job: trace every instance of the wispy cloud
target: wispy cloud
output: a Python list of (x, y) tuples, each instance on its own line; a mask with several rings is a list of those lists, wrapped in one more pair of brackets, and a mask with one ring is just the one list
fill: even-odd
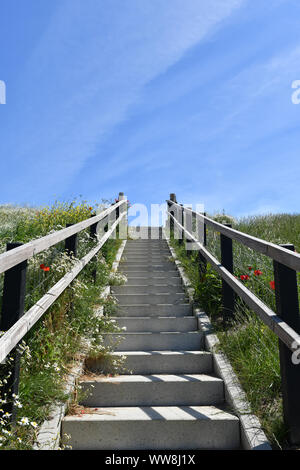
[[(62, 192), (91, 156), (95, 155), (102, 141), (122, 122), (129, 116), (132, 105), (138, 101), (145, 86), (181, 59), (186, 52), (205, 37), (207, 33), (242, 4), (244, 0), (212, 0), (200, 2), (196, 0), (173, 0), (169, 2), (162, 0), (154, 0), (150, 2), (111, 0), (63, 0), (36, 48), (28, 60), (26, 69), (20, 72), (19, 88), (16, 92), (19, 104), (12, 120), (8, 120), (2, 130), (13, 137), (5, 141), (3, 150), (11, 155), (11, 162), (19, 169), (7, 184), (6, 193), (13, 195), (11, 189), (16, 187), (23, 179), (25, 166), (27, 182), (23, 195), (25, 199), (37, 194), (39, 201), (47, 181), (47, 187), (53, 188), (53, 193)], [(101, 175), (101, 165), (106, 166), (104, 161), (97, 166)]]

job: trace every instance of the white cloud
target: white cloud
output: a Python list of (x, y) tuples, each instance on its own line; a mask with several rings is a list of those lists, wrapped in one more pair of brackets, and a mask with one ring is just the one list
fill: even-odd
[(15, 147), (16, 162), (24, 160), (46, 179), (35, 180), (31, 187), (36, 191), (42, 188), (45, 180), (57, 190), (70, 183), (89, 157), (96, 153), (97, 147), (112, 130), (127, 117), (131, 107), (138, 99), (145, 85), (180, 60), (187, 50), (199, 42), (216, 25), (242, 4), (244, 0), (206, 0), (173, 0), (169, 2), (162, 0), (152, 0), (148, 2), (136, 0), (119, 1), (115, 0), (63, 0), (48, 28), (30, 59), (20, 81), (20, 95), (24, 93), (24, 88), (30, 85), (35, 90), (31, 96), (20, 99), (19, 122)]

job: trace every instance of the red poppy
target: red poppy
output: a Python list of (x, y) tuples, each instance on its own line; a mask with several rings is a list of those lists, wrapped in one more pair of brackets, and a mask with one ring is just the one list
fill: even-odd
[(274, 291), (275, 287), (275, 281), (270, 281), (269, 286), (270, 284), (271, 289), (273, 289)]
[(241, 275), (240, 277), (242, 281), (250, 279), (250, 276), (248, 275)]
[(50, 267), (46, 267), (43, 269), (45, 272), (49, 272), (50, 271)]
[(254, 273), (254, 275), (258, 276), (263, 274), (262, 271), (258, 270), (255, 270)]
[(40, 265), (40, 269), (44, 270), (45, 266), (46, 265), (42, 264)]
[(89, 207), (89, 211), (92, 211), (92, 207)]
[(252, 266), (249, 266), (248, 269), (250, 271), (253, 269)]

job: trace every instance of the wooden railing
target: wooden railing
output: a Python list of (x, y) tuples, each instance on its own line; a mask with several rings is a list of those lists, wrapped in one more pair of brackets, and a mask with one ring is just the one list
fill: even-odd
[[(198, 261), (201, 272), (205, 271), (207, 261), (215, 269), (222, 279), (222, 310), (224, 322), (224, 327), (234, 316), (236, 295), (240, 297), (260, 318), (279, 338), (279, 348), (284, 418), (285, 423), (289, 430), (291, 444), (300, 444), (300, 365), (298, 360), (291, 360), (295, 355), (300, 358), (300, 322), (297, 277), (297, 273), (300, 269), (300, 255), (294, 252), (294, 246), (289, 244), (285, 245), (277, 245), (246, 234), (231, 228), (230, 224), (221, 224), (207, 217), (205, 213), (200, 213), (177, 203), (175, 194), (171, 194), (167, 201), (169, 218), (169, 229), (181, 243), (186, 242), (187, 253), (193, 249), (199, 251)], [(233, 252), (232, 239), (260, 253), (269, 257), (273, 260), (275, 287), (276, 313), (271, 309), (233, 275)], [(215, 258), (206, 247), (206, 229), (207, 225), (220, 234), (221, 261)]]
[[(13, 351), (14, 355), (19, 343), (33, 326), (46, 312), (83, 269), (98, 252), (109, 238), (119, 229), (119, 224), (123, 220), (123, 233), (127, 235), (126, 217), (127, 213), (127, 200), (121, 192), (118, 201), (97, 215), (51, 234), (14, 248), (14, 244), (10, 246), (8, 251), (0, 255), (0, 273), (4, 273), (4, 283), (0, 329), (5, 332), (0, 338), (0, 364), (4, 362), (8, 355)], [(66, 250), (76, 254), (77, 234), (89, 227), (96, 241), (96, 245), (82, 258), (75, 263), (73, 268), (59, 280), (56, 284), (24, 314), (26, 282), (26, 276), (27, 260), (39, 253), (65, 240)], [(11, 376), (5, 388), (7, 391), (17, 393), (19, 377), (19, 368), (18, 361), (15, 361)], [(97, 234), (97, 230), (100, 223), (102, 224), (102, 234), (101, 239)]]

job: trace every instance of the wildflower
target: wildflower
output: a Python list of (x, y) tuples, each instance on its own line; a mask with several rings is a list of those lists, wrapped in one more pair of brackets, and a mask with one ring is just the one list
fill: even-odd
[(3, 418), (9, 418), (11, 415), (11, 413), (6, 412), (3, 416)]
[(29, 425), (29, 419), (27, 417), (23, 417), (19, 422), (20, 425), (23, 426)]
[(50, 267), (46, 266), (43, 264), (41, 264), (40, 267), (40, 269), (46, 272), (49, 272), (50, 271)]
[(2, 429), (2, 433), (8, 436), (11, 436), (13, 434), (11, 432), (5, 429)]
[(249, 266), (248, 269), (250, 271), (254, 268), (251, 266)]
[(33, 422), (30, 423), (33, 428), (36, 429), (38, 425), (37, 423), (33, 421)]
[(271, 289), (273, 289), (274, 291), (275, 287), (275, 281), (270, 281), (269, 286), (270, 284)]
[(248, 275), (241, 275), (240, 277), (242, 281), (250, 279), (250, 276)]
[(22, 439), (19, 437), (18, 436), (17, 441), (18, 443), (22, 443)]
[(254, 273), (255, 276), (259, 276), (263, 274), (262, 271), (258, 270), (255, 270)]

